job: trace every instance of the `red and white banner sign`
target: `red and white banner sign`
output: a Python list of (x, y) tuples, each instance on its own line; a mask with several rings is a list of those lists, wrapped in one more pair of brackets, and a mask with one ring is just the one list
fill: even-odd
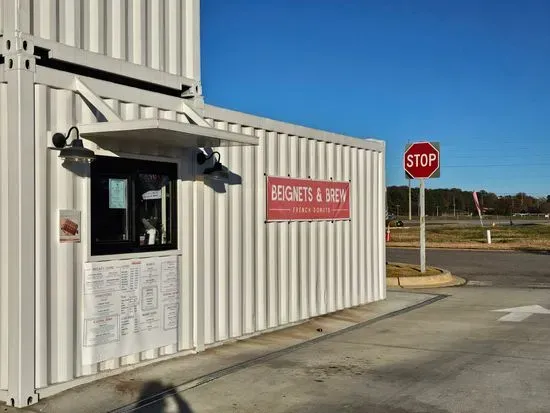
[(473, 194), (474, 202), (477, 209), (479, 215), (481, 216), (481, 210), (480, 205), (477, 194), (474, 190)]
[(303, 221), (318, 220), (341, 220), (350, 219), (350, 182), (326, 181), (267, 176), (267, 183), (266, 221), (288, 221), (299, 220)]

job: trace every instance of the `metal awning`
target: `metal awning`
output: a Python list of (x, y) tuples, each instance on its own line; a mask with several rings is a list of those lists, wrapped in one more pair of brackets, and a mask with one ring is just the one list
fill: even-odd
[(78, 124), (80, 136), (100, 144), (104, 142), (120, 142), (125, 141), (133, 143), (145, 143), (173, 147), (215, 147), (249, 145), (259, 145), (259, 139), (255, 136), (246, 135), (213, 128), (163, 119), (142, 119), (138, 120), (101, 122), (90, 124)]

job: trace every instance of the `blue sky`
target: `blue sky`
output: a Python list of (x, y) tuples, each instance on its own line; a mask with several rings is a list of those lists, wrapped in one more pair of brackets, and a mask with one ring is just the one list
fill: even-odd
[(550, 1), (426, 0), (201, 0), (201, 28), (202, 82), (207, 103), (281, 120), (360, 137), (376, 137), (387, 142), (387, 185), (405, 185), (401, 155), (407, 141), (430, 140), (441, 142), (442, 178), (429, 180), (426, 187), (457, 187), (468, 190), (484, 189), (501, 195), (522, 191), (535, 195), (550, 195), (550, 14)]

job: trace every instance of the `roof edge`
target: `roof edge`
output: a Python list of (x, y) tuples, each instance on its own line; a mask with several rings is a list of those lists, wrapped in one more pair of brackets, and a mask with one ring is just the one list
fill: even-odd
[(354, 147), (382, 152), (385, 152), (385, 141), (371, 138), (359, 138), (312, 128), (275, 120), (220, 107), (208, 104), (204, 104), (203, 115), (206, 118), (240, 124), (242, 125), (275, 132), (312, 139), (340, 144), (346, 146)]

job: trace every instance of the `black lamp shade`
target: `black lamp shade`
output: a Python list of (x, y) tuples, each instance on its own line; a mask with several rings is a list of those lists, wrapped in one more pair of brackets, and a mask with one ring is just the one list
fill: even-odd
[(83, 145), (82, 140), (76, 139), (72, 142), (71, 146), (63, 148), (60, 152), (59, 157), (70, 161), (86, 163), (91, 163), (95, 159), (95, 155), (93, 151), (85, 148)]
[(197, 155), (197, 163), (201, 165), (205, 163), (209, 159), (216, 155), (217, 155), (217, 159), (213, 166), (204, 169), (203, 173), (206, 178), (207, 176), (209, 180), (220, 181), (227, 181), (229, 178), (229, 174), (228, 169), (224, 167), (220, 161), (220, 156), (219, 152), (213, 152), (209, 155), (200, 151)]
[(226, 180), (230, 177), (229, 176), (228, 172), (224, 169), (223, 165), (218, 161), (211, 167), (205, 169), (204, 171), (204, 175), (207, 175), (210, 179), (220, 181)]
[[(55, 133), (52, 137), (52, 142), (56, 149), (60, 149), (59, 157), (69, 161), (83, 163), (90, 163), (95, 159), (95, 155), (93, 151), (85, 148), (82, 141), (79, 136), (79, 132), (77, 126), (72, 126), (66, 135), (59, 133)], [(73, 130), (76, 131), (76, 138), (67, 146), (67, 141), (70, 135)]]
[(208, 176), (210, 180), (219, 181), (227, 181), (229, 178), (229, 173), (226, 171), (223, 170), (219, 171), (215, 171), (208, 175)]

